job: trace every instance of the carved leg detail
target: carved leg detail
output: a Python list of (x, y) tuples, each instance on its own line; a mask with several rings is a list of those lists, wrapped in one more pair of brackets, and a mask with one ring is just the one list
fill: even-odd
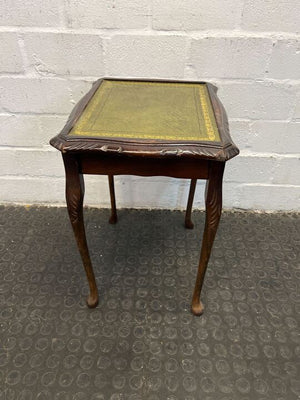
[(63, 155), (66, 175), (66, 199), (69, 216), (71, 222), (75, 237), (82, 260), (88, 280), (90, 291), (87, 301), (87, 305), (91, 308), (96, 307), (98, 303), (98, 292), (94, 274), (88, 250), (84, 225), (83, 214), (84, 183), (83, 176), (79, 171), (79, 165), (76, 156), (72, 155)]
[(188, 229), (193, 229), (194, 227), (194, 225), (191, 219), (192, 206), (193, 204), (194, 196), (196, 187), (197, 179), (191, 179), (189, 194), (188, 201), (185, 218), (185, 227)]
[(200, 296), (205, 274), (214, 240), (217, 230), (222, 210), (222, 182), (224, 167), (225, 163), (219, 162), (212, 162), (210, 166), (209, 177), (206, 184), (205, 198), (206, 210), (206, 217), (199, 266), (192, 301), (192, 312), (196, 315), (201, 315), (203, 312), (203, 306), (200, 300)]
[(114, 185), (114, 179), (113, 175), (109, 175), (108, 178), (109, 182), (109, 186), (111, 203), (111, 215), (109, 221), (110, 224), (114, 224), (118, 221), (116, 206), (115, 192)]

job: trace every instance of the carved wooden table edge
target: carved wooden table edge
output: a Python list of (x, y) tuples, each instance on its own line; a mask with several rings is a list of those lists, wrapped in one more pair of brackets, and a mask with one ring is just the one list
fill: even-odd
[[(239, 151), (230, 136), (227, 116), (224, 108), (217, 95), (217, 88), (211, 83), (186, 81), (103, 78), (96, 81), (89, 92), (76, 104), (62, 132), (50, 140), (50, 144), (62, 152), (66, 175), (66, 200), (71, 223), (88, 280), (90, 291), (87, 301), (88, 307), (96, 307), (98, 303), (98, 291), (87, 244), (84, 226), (83, 213), (84, 183), (83, 174), (89, 173), (104, 174), (108, 175), (112, 210), (110, 223), (117, 223), (117, 216), (113, 176), (117, 174), (132, 174), (144, 176), (158, 175), (167, 176), (190, 178), (191, 182), (185, 220), (185, 227), (192, 230), (191, 212), (197, 179), (206, 179), (205, 201), (206, 215), (200, 258), (197, 276), (192, 301), (192, 311), (194, 315), (201, 315), (203, 311), (203, 306), (200, 300), (200, 296), (205, 274), (214, 240), (220, 219), (222, 208), (222, 182), (225, 162), (237, 155)], [(68, 134), (104, 80), (136, 82), (187, 83), (206, 83), (220, 137), (220, 142), (194, 142), (158, 140), (101, 138), (73, 136)], [(154, 167), (157, 159), (161, 159), (159, 167)], [(178, 170), (178, 165), (184, 166), (183, 172)]]

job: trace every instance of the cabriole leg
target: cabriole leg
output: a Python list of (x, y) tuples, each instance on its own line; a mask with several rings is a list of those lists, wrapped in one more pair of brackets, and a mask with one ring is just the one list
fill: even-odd
[(84, 181), (83, 176), (80, 172), (78, 160), (75, 155), (68, 155), (64, 154), (63, 157), (66, 175), (66, 199), (69, 216), (71, 222), (75, 237), (82, 260), (88, 280), (90, 291), (87, 301), (87, 305), (91, 308), (96, 307), (98, 303), (98, 292), (94, 274), (91, 262), (87, 245), (84, 223), (83, 216)]
[(191, 219), (191, 215), (193, 202), (194, 198), (195, 191), (197, 180), (198, 179), (191, 179), (190, 188), (189, 193), (187, 206), (185, 218), (185, 227), (188, 229), (193, 229), (194, 227), (194, 225)]
[(109, 221), (110, 224), (114, 224), (118, 221), (116, 206), (115, 192), (114, 183), (114, 179), (113, 175), (109, 175), (108, 178), (109, 182), (109, 186), (111, 203), (111, 215)]
[(200, 296), (206, 270), (220, 219), (222, 208), (222, 181), (225, 163), (221, 162), (211, 162), (209, 169), (209, 176), (206, 185), (205, 195), (206, 215), (205, 226), (203, 236), (200, 259), (196, 281), (192, 301), (192, 312), (196, 315), (201, 315), (203, 312), (203, 306), (200, 300)]

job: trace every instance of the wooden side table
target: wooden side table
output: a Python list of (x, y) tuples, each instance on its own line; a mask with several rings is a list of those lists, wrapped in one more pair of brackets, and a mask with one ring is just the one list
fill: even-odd
[(224, 109), (216, 94), (217, 90), (212, 84), (202, 82), (154, 81), (114, 79), (99, 79), (75, 107), (61, 133), (53, 138), (49, 143), (62, 152), (66, 175), (66, 200), (70, 219), (88, 280), (90, 291), (87, 301), (88, 307), (95, 307), (98, 303), (98, 292), (87, 245), (83, 218), (84, 174), (108, 174), (112, 209), (110, 223), (117, 223), (117, 217), (113, 176), (121, 174), (147, 176), (165, 176), (191, 179), (191, 183), (185, 220), (185, 226), (192, 229), (191, 212), (197, 179), (207, 179), (205, 197), (206, 219), (198, 271), (192, 301), (192, 312), (196, 315), (202, 314), (203, 308), (200, 297), (204, 277), (220, 218), (222, 207), (222, 180), (225, 162), (238, 154), (238, 150), (230, 138), (227, 117)]

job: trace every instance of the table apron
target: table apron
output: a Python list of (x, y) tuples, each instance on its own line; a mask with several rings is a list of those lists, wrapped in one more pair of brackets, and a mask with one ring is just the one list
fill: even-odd
[(208, 179), (208, 175), (209, 165), (212, 161), (200, 159), (174, 158), (169, 158), (161, 159), (157, 158), (127, 157), (117, 155), (113, 156), (102, 156), (90, 154), (82, 154), (78, 156), (79, 160), (80, 172), (84, 174), (111, 175), (128, 175), (151, 176), (165, 176), (177, 178), (185, 178), (189, 179), (193, 178), (198, 179)]

